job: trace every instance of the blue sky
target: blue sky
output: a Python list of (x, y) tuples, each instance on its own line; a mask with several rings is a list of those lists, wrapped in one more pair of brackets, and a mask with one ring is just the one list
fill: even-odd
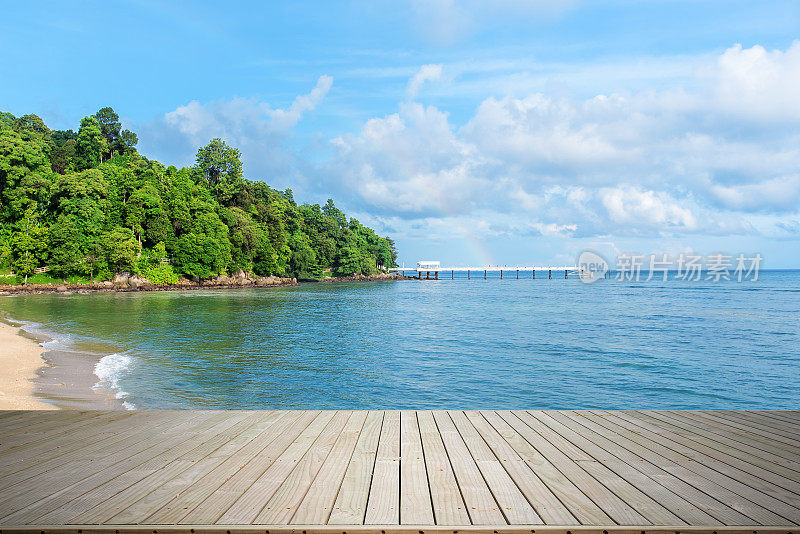
[(500, 0), (496, 2), (423, 0), (380, 2), (107, 2), (6, 4), (0, 23), (0, 108), (16, 114), (37, 113), (53, 128), (75, 128), (82, 117), (110, 104), (139, 135), (141, 152), (168, 164), (191, 164), (198, 145), (221, 136), (244, 151), (246, 175), (280, 188), (291, 187), (300, 201), (322, 202), (330, 196), (351, 215), (396, 239), (406, 264), (425, 256), (456, 264), (567, 262), (586, 247), (608, 253), (761, 252), (767, 267), (800, 267), (800, 42), (800, 8), (796, 2), (624, 1), (597, 2)]

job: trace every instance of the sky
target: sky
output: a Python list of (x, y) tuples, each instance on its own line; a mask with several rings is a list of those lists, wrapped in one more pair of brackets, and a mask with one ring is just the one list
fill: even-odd
[(427, 258), (451, 265), (572, 263), (583, 249), (611, 257), (619, 253), (762, 254), (765, 268), (800, 268), (800, 5), (797, 1), (609, 0), (604, 2), (523, 0), (385, 0), (325, 2), (139, 2), (5, 2), (0, 20), (0, 110), (41, 116), (52, 129), (76, 129), (81, 118), (109, 105), (139, 137), (139, 152), (169, 165), (192, 165), (197, 148), (218, 136), (242, 150), (245, 176), (280, 189), (291, 188), (299, 202), (324, 203), (328, 197), (357, 220), (396, 240), (401, 265)]

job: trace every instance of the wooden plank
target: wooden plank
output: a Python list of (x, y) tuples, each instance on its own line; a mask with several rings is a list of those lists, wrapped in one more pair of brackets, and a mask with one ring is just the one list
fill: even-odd
[(542, 520), (531, 505), (481, 436), (462, 411), (451, 411), (449, 414), (466, 445), (471, 455), (499, 506), (506, 520), (510, 524), (530, 525), (543, 524)]
[(616, 524), (611, 518), (577, 486), (551, 463), (550, 460), (533, 447), (527, 440), (496, 413), (484, 411), (482, 415), (492, 427), (519, 456), (533, 473), (542, 480), (564, 505), (572, 516), (576, 518), (581, 524), (588, 524), (604, 526)]
[[(771, 453), (738, 441), (727, 438), (698, 427), (696, 421), (679, 418), (671, 414), (656, 412), (650, 413), (646, 414), (653, 419), (663, 422), (672, 431), (682, 436), (703, 444), (713, 449), (763, 469), (771, 473), (785, 477), (793, 482), (792, 487), (786, 489), (800, 489), (800, 464), (776, 453)], [(793, 455), (796, 459), (800, 460), (800, 455)]]
[(766, 419), (770, 419), (777, 422), (784, 423), (788, 423), (792, 424), (794, 428), (800, 431), (800, 415), (798, 412), (786, 411), (772, 411), (757, 410), (749, 412), (758, 415)]
[[(680, 524), (711, 525), (719, 523), (716, 519), (662, 484), (657, 478), (652, 478), (612, 452), (599, 446), (580, 433), (575, 431), (573, 426), (562, 424), (559, 412), (529, 412), (532, 416), (589, 454), (604, 466), (620, 477), (668, 511), (668, 515), (661, 518), (647, 517), (657, 524)], [(635, 499), (639, 500), (638, 496), (634, 493), (625, 498), (626, 500)]]
[[(677, 412), (687, 417), (698, 421), (702, 421), (704, 425), (713, 424), (716, 428), (720, 428), (724, 434), (734, 439), (738, 439), (745, 437), (761, 443), (765, 446), (769, 447), (769, 450), (784, 450), (793, 454), (800, 454), (800, 443), (789, 443), (781, 436), (776, 436), (772, 437), (771, 433), (758, 428), (750, 427), (745, 424), (741, 424), (743, 421), (741, 416), (737, 418), (724, 416), (722, 414), (714, 412), (686, 412), (688, 413)], [(800, 428), (797, 433), (800, 434)]]
[(125, 418), (106, 423), (96, 428), (96, 432), (89, 433), (85, 440), (81, 438), (83, 432), (76, 430), (72, 440), (59, 440), (55, 449), (40, 455), (30, 454), (27, 449), (19, 455), (15, 454), (11, 458), (19, 457), (19, 463), (2, 470), (0, 478), (0, 490), (5, 490), (9, 494), (19, 493), (25, 488), (25, 484), (36, 483), (33, 478), (44, 474), (49, 480), (58, 479), (63, 476), (71, 476), (77, 466), (90, 461), (98, 465), (108, 456), (123, 447), (127, 448), (146, 439), (147, 434), (142, 432), (143, 425), (148, 432), (156, 431), (164, 427), (174, 420), (174, 415), (170, 413), (159, 413), (147, 418), (148, 420)]
[[(263, 534), (267, 531), (271, 534), (388, 534), (418, 534), (421, 529), (397, 525), (372, 526), (368, 525), (350, 525), (344, 532), (340, 526), (324, 525), (232, 525), (224, 527), (213, 525), (84, 525), (44, 525), (33, 528), (29, 526), (10, 525), (3, 528), (4, 534), (77, 534), (78, 530), (83, 534), (108, 534), (113, 531), (119, 534), (153, 534), (154, 529), (158, 534), (226, 534)], [(573, 526), (566, 528), (562, 525), (536, 525), (531, 526), (503, 525), (491, 527), (467, 525), (465, 526), (428, 526), (423, 530), (423, 534), (480, 534), (532, 534), (531, 529), (536, 534), (639, 534), (643, 531), (647, 534), (729, 534), (792, 534), (796, 532), (784, 526), (778, 527), (768, 527), (762, 526), (754, 530), (752, 526), (703, 526), (699, 527), (687, 526), (656, 526), (638, 525), (606, 526), (602, 530), (595, 526)]]
[(722, 417), (719, 415), (708, 412), (697, 414), (703, 417), (721, 422), (728, 426), (733, 427), (735, 432), (738, 430), (756, 434), (762, 438), (767, 438), (775, 441), (780, 442), (795, 448), (799, 445), (798, 440), (796, 435), (784, 435), (776, 430), (748, 422), (743, 422), (730, 416), (726, 417)]
[[(322, 412), (316, 411), (298, 412), (299, 416), (292, 420), (289, 426), (265, 448), (249, 461), (231, 474), (224, 480), (218, 480), (219, 484), (207, 479), (197, 494), (190, 496), (184, 510), (176, 509), (169, 513), (170, 518), (177, 516), (176, 524), (213, 524), (253, 485), (296, 440), (306, 432), (312, 433), (322, 431), (320, 426), (309, 429), (312, 424), (324, 424), (324, 419), (317, 421)], [(202, 495), (206, 497), (197, 502)], [(173, 507), (179, 506), (173, 503)]]
[[(742, 473), (721, 462), (707, 456), (693, 449), (676, 442), (668, 433), (630, 414), (615, 411), (613, 415), (605, 413), (609, 420), (657, 443), (662, 444), (664, 448), (672, 450), (684, 461), (687, 468), (701, 475), (722, 485), (771, 511), (796, 524), (800, 519), (800, 510), (780, 499), (766, 493), (740, 480), (747, 473)], [(770, 493), (775, 493), (776, 487), (760, 483), (755, 484), (767, 488)], [(776, 492), (786, 498), (786, 493)]]
[(428, 478), (432, 505), (435, 522), (440, 525), (467, 525), (471, 523), (448, 456), (431, 411), (418, 411), (417, 417)]
[(78, 502), (70, 503), (70, 510), (80, 510), (70, 517), (60, 510), (52, 511), (52, 517), (67, 517), (67, 523), (85, 523), (110, 524), (134, 522), (148, 516), (147, 510), (142, 511), (134, 507), (134, 511), (141, 512), (132, 518), (129, 513), (124, 521), (119, 521), (118, 514), (143, 500), (145, 505), (149, 505), (148, 498), (151, 494), (157, 500), (160, 492), (153, 489), (162, 489), (172, 480), (208, 459), (218, 450), (227, 451), (226, 447), (233, 443), (234, 447), (238, 445), (241, 433), (245, 433), (259, 422), (256, 416), (240, 414), (241, 419), (230, 425), (174, 448), (136, 468), (121, 474), (105, 484), (79, 497)]
[[(523, 421), (528, 418), (527, 414), (513, 412), (498, 412), (501, 417), (533, 446), (539, 451), (568, 478), (594, 501), (610, 517), (618, 524), (634, 524), (643, 525), (651, 523), (630, 504), (626, 502), (598, 481), (579, 464), (565, 454)], [(582, 463), (589, 463), (585, 459)]]
[[(118, 501), (114, 506), (107, 501), (103, 507), (103, 519), (98, 518), (98, 522), (115, 524), (142, 523), (169, 502), (182, 492), (196, 485), (207, 475), (232, 458), (245, 463), (253, 453), (253, 449), (262, 445), (258, 442), (269, 437), (273, 424), (283, 416), (280, 412), (265, 412), (256, 416), (254, 424), (238, 433), (222, 446), (205, 457), (193, 463), (175, 476), (159, 484), (151, 484), (151, 489), (144, 496), (125, 507), (123, 502)], [(114, 515), (107, 515), (112, 507), (118, 512)]]
[(384, 415), (384, 420), (381, 430), (365, 517), (365, 524), (372, 525), (386, 525), (399, 524), (400, 476), (400, 413), (395, 411), (387, 411)]
[(653, 462), (654, 454), (649, 459), (637, 454), (624, 446), (625, 439), (588, 420), (571, 412), (550, 412), (549, 415), (577, 433), (604, 449), (673, 491), (711, 516), (717, 521), (727, 525), (741, 525), (754, 523), (752, 519), (739, 512), (691, 485), (674, 474), (669, 466), (661, 462), (662, 458), (656, 457), (659, 461)]
[[(241, 427), (251, 423), (243, 413), (229, 416), (204, 432), (196, 434), (194, 439), (180, 441), (167, 448), (140, 464), (120, 472), (103, 483), (81, 493), (62, 505), (37, 518), (38, 522), (51, 523), (72, 523), (85, 522), (78, 518), (85, 518), (87, 522), (102, 522), (94, 517), (94, 511), (104, 515), (103, 511), (113, 507), (118, 501), (129, 502), (146, 493), (173, 474), (188, 467), (191, 462), (201, 458), (215, 450), (229, 439), (225, 432), (235, 432)], [(189, 461), (180, 461), (185, 456)]]
[[(628, 504), (642, 516), (654, 524), (684, 524), (682, 520), (657, 501), (636, 487), (623, 477), (608, 468), (602, 460), (592, 456), (590, 452), (580, 449), (582, 455), (586, 455), (589, 459), (579, 459), (574, 462)], [(541, 422), (539, 412), (519, 412), (517, 416), (552, 444), (566, 454), (572, 449), (577, 447), (551, 428)], [(666, 498), (666, 494), (661, 496)], [(650, 488), (655, 491), (654, 487)]]
[(599, 413), (579, 411), (573, 413), (573, 417), (579, 418), (581, 424), (593, 429), (604, 428), (612, 433), (608, 435), (614, 442), (658, 466), (676, 475), (696, 488), (721, 501), (743, 514), (753, 519), (756, 525), (777, 525), (786, 524), (786, 520), (779, 515), (750, 500), (747, 496), (732, 491), (727, 487), (728, 477), (708, 475), (703, 465), (699, 470), (689, 458), (663, 446), (661, 441), (648, 438), (636, 430), (617, 423), (607, 411)]
[(730, 432), (731, 428), (717, 421), (699, 417), (689, 412), (661, 412), (660, 414), (673, 420), (685, 423), (687, 430), (691, 426), (691, 431), (710, 438), (716, 441), (734, 446), (766, 459), (779, 457), (787, 461), (784, 465), (790, 467), (796, 471), (800, 470), (800, 451), (792, 452), (792, 448), (781, 443), (767, 440), (755, 434), (744, 432)]
[(26, 523), (34, 521), (54, 510), (58, 509), (74, 501), (87, 492), (105, 483), (128, 470), (136, 467), (167, 451), (172, 447), (189, 440), (211, 427), (224, 424), (226, 417), (221, 415), (195, 413), (193, 418), (187, 419), (165, 430), (158, 441), (152, 440), (119, 452), (119, 455), (110, 457), (114, 464), (98, 470), (85, 467), (74, 473), (71, 484), (52, 492), (53, 488), (45, 488), (42, 494), (47, 496), (38, 500), (34, 500), (27, 497), (22, 501), (29, 504), (15, 511), (2, 519), (8, 522)]
[(6, 423), (15, 427), (12, 433), (0, 435), (0, 531), (6, 534), (21, 526), (47, 534), (57, 534), (58, 525), (69, 525), (69, 533), (98, 534), (108, 527), (123, 534), (166, 534), (173, 525), (202, 534), (216, 528), (215, 533), (302, 534), (420, 534), (492, 534), (642, 534), (740, 534), (795, 531), (800, 522), (800, 412), (634, 411), (606, 412), (462, 412), (322, 412), (202, 412), (0, 413), (0, 433)]
[(370, 411), (367, 417), (352, 457), (346, 471), (327, 524), (336, 525), (359, 525), (364, 523), (367, 505), (384, 414), (379, 411)]
[(337, 413), (329, 411), (320, 413), (314, 420), (286, 449), (258, 479), (254, 481), (250, 487), (240, 495), (230, 508), (218, 519), (217, 524), (239, 524), (252, 522), (264, 507), (268, 501), (286, 479)]
[(346, 425), (339, 435), (330, 453), (317, 474), (314, 481), (291, 519), (288, 523), (311, 525), (319, 525), (327, 523), (353, 454), (368, 414), (365, 410), (352, 413)]
[(2, 421), (3, 434), (12, 436), (18, 433), (23, 433), (40, 425), (59, 420), (66, 412), (66, 417), (65, 421), (82, 418), (87, 416), (91, 417), (92, 413), (81, 411), (77, 411), (63, 412), (59, 410), (48, 410), (31, 412), (21, 411), (12, 412), (11, 416)]
[(474, 460), (472, 455), (447, 412), (435, 411), (433, 415), (454, 472), (457, 483), (466, 506), (472, 525), (501, 525), (507, 523), (493, 495)]
[(162, 524), (177, 523), (179, 519), (205, 499), (225, 482), (245, 467), (260, 453), (269, 446), (285, 432), (298, 420), (302, 412), (288, 411), (283, 411), (270, 414), (264, 422), (275, 421), (270, 424), (257, 436), (235, 454), (231, 454), (209, 472), (202, 475), (182, 490), (174, 492), (166, 502), (143, 519), (140, 523)]
[(270, 498), (260, 512), (250, 522), (262, 524), (288, 524), (305, 496), (330, 453), (341, 436), (343, 431), (352, 433), (364, 423), (360, 416), (350, 412), (337, 412), (329, 423)]
[(29, 425), (24, 425), (16, 432), (0, 424), (0, 434), (2, 438), (0, 442), (0, 457), (4, 456), (9, 450), (24, 446), (26, 449), (43, 441), (48, 442), (58, 435), (68, 433), (73, 434), (77, 428), (100, 424), (104, 421), (131, 416), (131, 412), (119, 411), (115, 412), (77, 412), (64, 417), (53, 416), (45, 421), (31, 421)]
[(529, 503), (544, 523), (566, 525), (579, 524), (569, 511), (553, 492), (547, 487), (525, 463), (524, 461), (493, 427), (489, 424), (482, 413), (475, 411), (468, 411), (464, 414), (482, 438)]
[[(772, 464), (732, 448), (723, 446), (704, 439), (700, 436), (685, 437), (675, 432), (672, 426), (646, 413), (636, 413), (637, 420), (645, 422), (649, 430), (658, 432), (670, 439), (672, 444), (682, 446), (695, 451), (698, 459), (707, 465), (713, 465), (716, 470), (724, 472), (746, 483), (752, 487), (786, 502), (800, 501), (800, 483), (782, 476), (753, 463), (741, 460), (740, 456), (749, 457), (753, 462)], [(725, 449), (722, 453), (719, 449)]]
[(735, 420), (740, 421), (747, 425), (755, 427), (790, 438), (796, 442), (798, 441), (797, 432), (800, 427), (797, 422), (778, 422), (772, 418), (765, 417), (759, 414), (749, 412), (723, 411), (715, 415), (725, 418), (731, 418)]
[(420, 432), (416, 412), (410, 411), (401, 411), (401, 430), (400, 435), (401, 443), (400, 478), (400, 524), (415, 525), (434, 525), (434, 518), (432, 504)]
[[(46, 501), (52, 498), (64, 498), (57, 496), (63, 492), (73, 492), (78, 486), (82, 487), (97, 478), (102, 479), (103, 474), (114, 473), (128, 465), (136, 465), (137, 461), (145, 461), (154, 450), (155, 445), (149, 438), (152, 432), (158, 434), (162, 430), (157, 427), (151, 428), (139, 429), (139, 440), (129, 444), (100, 460), (94, 461), (92, 457), (66, 464), (59, 469), (48, 471), (44, 475), (23, 481), (19, 484), (10, 486), (4, 493), (4, 497), (0, 503), (0, 518), (4, 511), (17, 511), (24, 507), (39, 506), (39, 501)], [(192, 420), (184, 420), (180, 425), (172, 424), (163, 432), (173, 432), (175, 428), (184, 429), (195, 424)], [(210, 414), (199, 414), (194, 417), (201, 420), (205, 417), (208, 421), (214, 417)]]

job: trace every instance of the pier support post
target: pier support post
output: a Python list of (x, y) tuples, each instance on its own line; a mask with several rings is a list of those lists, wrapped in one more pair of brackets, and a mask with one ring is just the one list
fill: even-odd
[(484, 271), (484, 278), (485, 280), (487, 276), (487, 272), (485, 269)]
[(468, 275), (468, 280), (472, 279), (470, 277), (470, 272), (469, 270), (467, 271)]
[(502, 281), (503, 278), (503, 271), (501, 268), (500, 273), (500, 277)]
[(532, 279), (536, 280), (535, 279), (535, 269), (532, 269)]
[(550, 268), (548, 271), (548, 279), (552, 279), (552, 271)]
[(454, 279), (454, 270), (451, 270), (451, 279)]
[(516, 278), (518, 281), (519, 277), (519, 271), (517, 268), (516, 274)]
[(569, 278), (568, 277), (568, 272), (565, 268), (565, 279)]
[(435, 279), (438, 280), (438, 277), (439, 271), (436, 271), (435, 274)]
[(426, 271), (426, 279), (428, 279), (429, 281), (430, 277), (430, 271)]

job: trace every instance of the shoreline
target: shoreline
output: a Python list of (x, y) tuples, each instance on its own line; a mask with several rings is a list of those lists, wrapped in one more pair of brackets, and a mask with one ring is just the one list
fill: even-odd
[[(73, 294), (99, 294), (129, 292), (219, 290), (246, 289), (265, 289), (285, 287), (296, 287), (302, 285), (296, 278), (290, 278), (268, 277), (259, 279), (222, 277), (202, 282), (194, 282), (183, 279), (176, 284), (162, 285), (156, 285), (148, 282), (142, 283), (135, 281), (96, 282), (88, 284), (35, 284), (21, 285), (0, 284), (0, 295)], [(414, 278), (392, 273), (382, 273), (370, 275), (352, 275), (344, 277), (333, 277), (320, 279), (315, 281), (303, 280), (302, 283), (341, 283), (410, 280)]]
[(47, 366), (47, 362), (44, 358), (45, 348), (32, 338), (26, 336), (21, 328), (5, 322), (0, 322), (0, 345), (4, 346), (0, 354), (0, 364), (5, 370), (0, 376), (0, 410), (52, 410), (58, 408), (36, 396), (36, 381), (41, 375), (41, 370)]
[(12, 372), (0, 377), (0, 410), (126, 410), (124, 402), (107, 389), (95, 387), (101, 380), (95, 375), (95, 367), (100, 358), (92, 358), (90, 354), (47, 346), (59, 342), (42, 333), (29, 331), (25, 328), (26, 324), (4, 317), (0, 322), (0, 363)]

